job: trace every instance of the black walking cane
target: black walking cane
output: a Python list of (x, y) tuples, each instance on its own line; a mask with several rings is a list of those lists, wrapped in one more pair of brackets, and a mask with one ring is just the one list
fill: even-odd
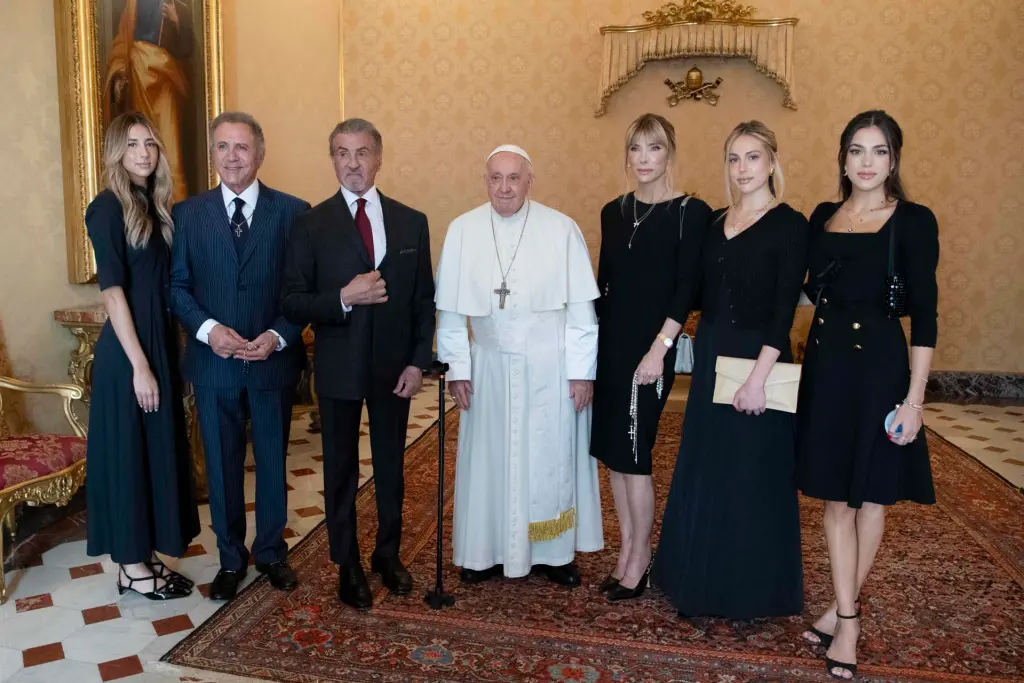
[(436, 573), (434, 589), (427, 592), (425, 600), (430, 607), (437, 610), (454, 605), (455, 601), (454, 597), (444, 592), (443, 585), (443, 525), (444, 507), (443, 503), (444, 487), (445, 410), (445, 375), (449, 368), (448, 364), (435, 359), (430, 370), (434, 374), (438, 375), (438, 394), (439, 406), (438, 437), (439, 441), (438, 452), (437, 514), (436, 549)]

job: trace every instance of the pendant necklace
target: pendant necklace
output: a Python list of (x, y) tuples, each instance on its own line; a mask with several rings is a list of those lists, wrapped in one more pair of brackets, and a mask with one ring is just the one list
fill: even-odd
[(668, 188), (666, 187), (660, 198), (655, 203), (651, 204), (649, 209), (644, 214), (642, 217), (637, 218), (637, 203), (636, 192), (634, 192), (633, 213), (634, 222), (633, 223), (634, 228), (632, 233), (628, 242), (627, 248), (631, 249), (632, 242), (639, 226), (653, 211), (659, 203), (661, 203), (668, 192)]
[(751, 225), (765, 213), (776, 201), (774, 197), (760, 209), (756, 211), (745, 221), (738, 226), (728, 229), (732, 233), (733, 237), (737, 236), (741, 231)]
[[(856, 224), (854, 222), (852, 209), (846, 208), (849, 206), (844, 203), (844, 212), (848, 223), (847, 232), (851, 233), (855, 232), (855, 226), (863, 223), (867, 220), (865, 219), (858, 218)], [(892, 204), (887, 201), (881, 206), (869, 209), (869, 213), (885, 210), (891, 208)]]
[(229, 221), (232, 226), (234, 230), (233, 230), (237, 238), (240, 238), (243, 231), (243, 226), (247, 225), (243, 216), (243, 220), (237, 223), (236, 223), (231, 219), (229, 217)]
[(527, 223), (531, 204), (528, 199), (526, 213), (523, 222), (518, 242), (507, 270), (503, 269), (497, 243), (497, 240), (493, 217), (494, 213), (493, 207), (489, 213), (496, 255), (502, 279), (500, 288), (492, 291), (499, 296), (499, 308), (504, 310), (506, 297), (512, 292), (507, 287), (507, 277), (510, 272), (525, 233), (525, 227)]

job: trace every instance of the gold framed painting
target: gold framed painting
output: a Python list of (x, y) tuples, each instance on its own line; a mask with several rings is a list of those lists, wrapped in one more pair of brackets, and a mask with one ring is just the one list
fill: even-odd
[(172, 171), (175, 201), (204, 190), (216, 183), (216, 174), (209, 161), (207, 124), (223, 110), (221, 0), (54, 0), (55, 30), (59, 89), (68, 276), (70, 283), (94, 283), (96, 272), (95, 260), (84, 222), (85, 209), (102, 187), (102, 152), (104, 131), (111, 119), (126, 111), (141, 111), (153, 122), (164, 142)]

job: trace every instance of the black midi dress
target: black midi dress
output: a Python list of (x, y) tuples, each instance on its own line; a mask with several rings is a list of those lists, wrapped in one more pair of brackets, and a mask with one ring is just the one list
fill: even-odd
[(694, 341), (694, 371), (684, 419), (680, 447), (650, 578), (682, 615), (746, 619), (800, 614), (804, 602), (798, 498), (795, 479), (795, 451), (793, 414), (772, 410), (752, 416), (713, 401), (718, 356), (756, 359), (765, 345), (780, 349), (779, 362), (792, 362), (789, 334), (805, 271), (807, 219), (784, 203), (767, 212), (758, 222), (730, 240), (724, 236), (724, 219), (712, 220), (703, 254), (702, 315)]
[(668, 317), (684, 324), (699, 287), (699, 257), (712, 210), (700, 199), (681, 197), (653, 205), (636, 202), (637, 217), (648, 216), (634, 230), (633, 193), (607, 203), (601, 214), (602, 237), (597, 278), (601, 296), (595, 304), (599, 320), (597, 366), (590, 448), (591, 454), (615, 472), (646, 475), (652, 474), (651, 452), (656, 436), (659, 420), (673, 384), (676, 348), (669, 349), (664, 359), (663, 390), (660, 399), (653, 384), (638, 387), (638, 409), (636, 454), (629, 433), (631, 419), (629, 413), (633, 375)]
[(127, 245), (121, 204), (111, 190), (103, 190), (86, 211), (86, 226), (96, 254), (98, 284), (101, 290), (116, 286), (123, 288), (140, 344), (159, 386), (159, 410), (146, 414), (138, 405), (134, 389), (132, 364), (108, 320), (96, 341), (93, 365), (87, 460), (87, 551), (91, 556), (110, 554), (115, 563), (132, 564), (150, 560), (154, 551), (181, 558), (199, 529), (180, 380), (177, 329), (170, 309), (169, 246), (156, 228), (145, 247), (137, 249)]
[(900, 320), (887, 318), (886, 285), (890, 239), (895, 238), (896, 270), (905, 276), (912, 346), (934, 347), (937, 335), (937, 295), (936, 272), (939, 250), (936, 219), (927, 207), (903, 201), (877, 233), (828, 232), (824, 228), (840, 204), (822, 203), (812, 215), (807, 293), (817, 305), (807, 341), (798, 410), (798, 484), (804, 495), (829, 501), (842, 501), (857, 509), (866, 502), (889, 505), (905, 499), (927, 505), (936, 501), (923, 425), (916, 440), (902, 447), (890, 441), (884, 426), (885, 416), (906, 398), (911, 378), (907, 340)]

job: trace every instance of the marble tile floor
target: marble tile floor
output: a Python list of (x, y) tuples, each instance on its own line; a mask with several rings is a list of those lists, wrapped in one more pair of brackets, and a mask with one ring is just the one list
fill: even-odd
[[(16, 569), (5, 574), (10, 597), (0, 608), (0, 683), (89, 683), (113, 680), (136, 683), (178, 683), (181, 679), (157, 661), (225, 603), (210, 601), (205, 595), (219, 568), (208, 504), (199, 508), (202, 529), (185, 558), (167, 563), (196, 581), (199, 590), (188, 598), (156, 603), (131, 592), (119, 597), (116, 587), (117, 566), (108, 557), (88, 557), (82, 513), (59, 524), (66, 540), (40, 554), (20, 550)], [(289, 510), (286, 538), (291, 548), (324, 519), (321, 435), (309, 433), (309, 414), (301, 414), (293, 421), (288, 459)], [(407, 441), (412, 442), (435, 423), (438, 417), (437, 382), (427, 380), (411, 406)], [(360, 485), (372, 474), (365, 410), (360, 442)], [(255, 475), (250, 453), (245, 482), (247, 503), (255, 503)], [(253, 504), (247, 507), (248, 544), (255, 537)], [(243, 587), (259, 577), (251, 568)]]
[(937, 402), (926, 405), (925, 423), (942, 437), (959, 447), (1024, 493), (1024, 403), (1008, 404), (1003, 403), (992, 405), (978, 403), (958, 404)]

